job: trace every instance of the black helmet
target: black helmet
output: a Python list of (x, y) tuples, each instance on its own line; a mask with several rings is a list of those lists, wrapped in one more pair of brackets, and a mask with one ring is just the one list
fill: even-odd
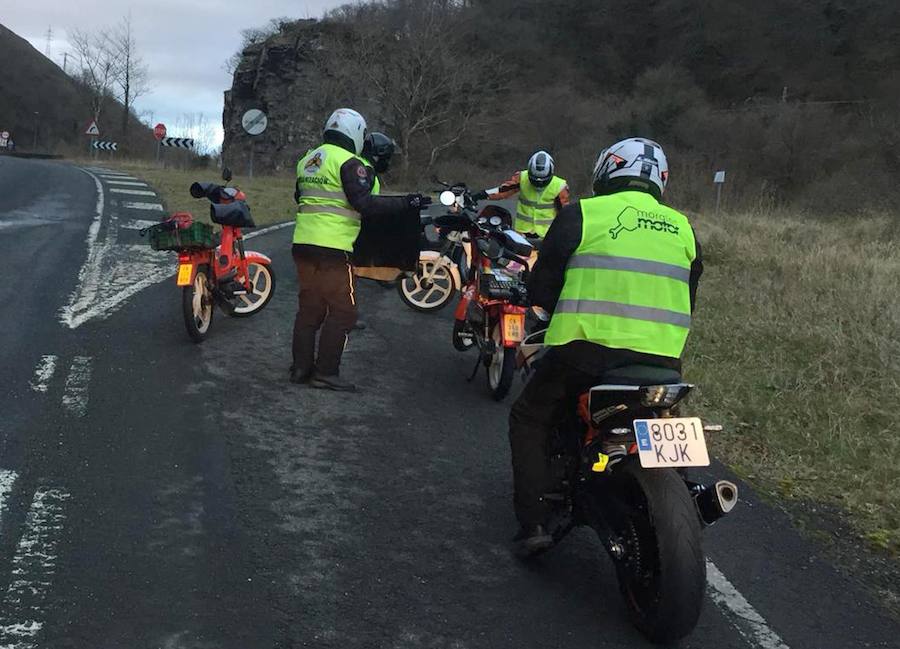
[(370, 132), (365, 139), (363, 147), (362, 156), (371, 162), (376, 173), (382, 173), (386, 172), (389, 166), (391, 158), (395, 151), (396, 146), (394, 141), (383, 133), (377, 132)]
[(553, 178), (555, 171), (555, 165), (552, 156), (544, 150), (536, 152), (530, 159), (527, 166), (528, 174), (528, 178), (532, 185), (538, 188), (543, 188), (547, 186)]

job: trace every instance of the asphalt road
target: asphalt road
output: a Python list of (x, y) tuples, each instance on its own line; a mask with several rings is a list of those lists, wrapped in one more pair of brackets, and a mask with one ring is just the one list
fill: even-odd
[[(114, 185), (145, 192), (131, 181), (56, 163), (0, 159), (0, 248), (7, 270), (0, 324), (0, 647), (217, 649), (271, 647), (399, 648), (647, 647), (625, 618), (611, 565), (590, 533), (578, 531), (540, 561), (527, 567), (511, 557), (507, 544), (515, 528), (505, 424), (508, 406), (490, 400), (482, 376), (467, 384), (474, 357), (452, 350), (450, 310), (436, 316), (410, 312), (393, 291), (363, 282), (358, 291), (368, 330), (353, 334), (343, 370), (364, 388), (353, 396), (316, 391), (286, 382), (296, 285), (289, 253), (290, 230), (275, 231), (247, 243), (274, 258), (278, 292), (266, 311), (246, 321), (216, 315), (211, 338), (199, 347), (189, 342), (182, 326), (177, 288), (163, 277), (174, 261), (141, 251), (134, 224), (153, 212), (153, 195), (112, 193)], [(704, 532), (712, 587), (700, 624), (682, 647), (828, 649), (896, 646), (900, 626), (883, 612), (861, 584), (829, 564), (822, 551), (744, 487), (742, 503), (732, 516)], [(98, 217), (98, 183), (105, 198)], [(147, 287), (129, 294), (127, 282)]]

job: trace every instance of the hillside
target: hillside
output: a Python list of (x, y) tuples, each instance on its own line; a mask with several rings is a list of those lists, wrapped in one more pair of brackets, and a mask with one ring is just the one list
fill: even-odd
[[(91, 118), (90, 97), (85, 88), (25, 40), (0, 24), (0, 60), (5, 62), (0, 80), (0, 130), (10, 131), (19, 151), (32, 149), (37, 127), (37, 150), (43, 152), (58, 152), (83, 151), (88, 144), (84, 131)], [(108, 119), (100, 123), (103, 139), (120, 139), (119, 119)], [(141, 126), (134, 129), (133, 137), (152, 142), (149, 129)], [(121, 116), (122, 106), (116, 102), (115, 110)]]
[(679, 0), (624, 1), (564, 0), (553, 4), (535, 0), (389, 0), (342, 7), (321, 21), (280, 21), (264, 39), (256, 29), (239, 62), (225, 104), (225, 156), (239, 164), (248, 157), (249, 139), (240, 129), (240, 115), (249, 107), (270, 111), (270, 130), (256, 140), (257, 160), (273, 169), (289, 168), (311, 142), (327, 108), (348, 103), (366, 112), (373, 127), (383, 129), (397, 139), (404, 152), (396, 170), (410, 182), (425, 182), (434, 171), (452, 175), (464, 167), (469, 183), (488, 182), (519, 167), (535, 148), (549, 148), (576, 189), (585, 191), (592, 162), (603, 145), (633, 133), (657, 138), (669, 150), (673, 168), (672, 199), (693, 210), (709, 206), (713, 170), (729, 170), (726, 198), (734, 207), (770, 208), (785, 205), (818, 212), (856, 213), (883, 210), (893, 201), (900, 164), (896, 105), (900, 95), (900, 50), (888, 44), (900, 41), (900, 9), (895, 3), (841, 0), (813, 3), (761, 0), (750, 5)]

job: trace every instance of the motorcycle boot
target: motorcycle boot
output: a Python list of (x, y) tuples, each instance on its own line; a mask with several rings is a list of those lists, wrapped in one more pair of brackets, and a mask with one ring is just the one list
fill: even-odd
[(343, 392), (356, 392), (356, 387), (354, 384), (342, 379), (337, 375), (323, 375), (315, 372), (310, 379), (310, 385), (315, 388), (320, 389), (324, 389)]

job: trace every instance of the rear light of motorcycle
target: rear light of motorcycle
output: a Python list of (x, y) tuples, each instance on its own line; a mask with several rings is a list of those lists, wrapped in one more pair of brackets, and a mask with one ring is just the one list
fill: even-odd
[(178, 258), (179, 264), (183, 264), (190, 263), (190, 258), (191, 260), (190, 254), (185, 252), (181, 252), (183, 253), (179, 253)]

